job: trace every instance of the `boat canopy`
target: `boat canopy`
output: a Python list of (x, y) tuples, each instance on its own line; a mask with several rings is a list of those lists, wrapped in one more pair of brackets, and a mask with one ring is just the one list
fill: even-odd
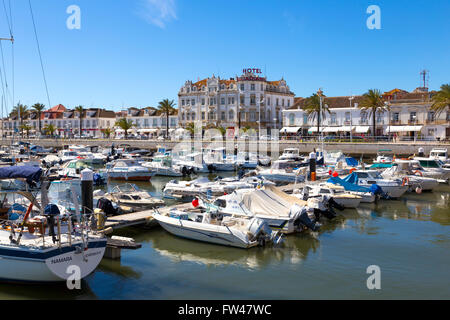
[(0, 179), (13, 179), (22, 178), (26, 179), (28, 184), (32, 184), (32, 182), (39, 182), (43, 172), (41, 168), (32, 166), (12, 166), (8, 167), (4, 167), (0, 168)]
[(348, 165), (353, 167), (357, 167), (358, 166), (358, 162), (355, 158), (349, 157), (345, 159), (347, 164)]
[(331, 177), (327, 182), (343, 186), (345, 190), (349, 191), (364, 192), (371, 192), (370, 188), (359, 186), (355, 183), (358, 181), (358, 177), (355, 172), (354, 172), (344, 179), (342, 179), (338, 177)]
[(370, 169), (384, 169), (392, 167), (392, 164), (390, 163), (377, 163), (370, 166)]

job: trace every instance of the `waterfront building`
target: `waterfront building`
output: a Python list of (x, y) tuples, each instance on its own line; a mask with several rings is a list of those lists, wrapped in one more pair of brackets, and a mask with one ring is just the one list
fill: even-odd
[[(166, 129), (166, 123), (167, 119), (166, 114), (155, 108), (151, 107), (142, 108), (142, 109), (131, 107), (126, 110), (116, 113), (116, 119), (125, 118), (130, 120), (133, 122), (134, 126), (130, 133), (135, 133), (151, 137), (155, 137), (164, 133)], [(172, 114), (169, 115), (169, 133), (174, 132), (178, 126), (178, 110), (174, 110)], [(123, 130), (117, 127), (115, 130), (117, 134), (122, 134)]]
[(282, 111), (294, 106), (294, 95), (284, 79), (276, 81), (269, 81), (264, 77), (259, 69), (244, 69), (242, 76), (228, 79), (224, 79), (214, 76), (195, 82), (188, 80), (181, 88), (178, 94), (179, 99), (178, 104), (179, 110), (178, 119), (181, 127), (185, 127), (190, 123), (200, 121), (203, 127), (221, 127), (229, 129), (248, 127), (256, 129), (261, 128), (280, 128), (282, 123)]
[[(450, 114), (448, 110), (438, 114), (431, 110), (431, 97), (436, 92), (430, 92), (425, 88), (418, 88), (412, 92), (396, 89), (386, 92), (383, 96), (390, 111), (376, 113), (376, 136), (394, 136), (401, 140), (415, 140), (419, 139), (430, 140), (439, 140), (450, 139)], [(325, 135), (348, 136), (351, 130), (353, 136), (372, 135), (372, 116), (370, 111), (365, 111), (358, 108), (363, 96), (344, 96), (342, 97), (324, 97), (323, 103), (329, 108), (330, 112), (321, 123), (320, 131)], [(298, 135), (305, 136), (317, 134), (317, 120), (310, 119), (304, 109), (306, 98), (295, 98), (295, 103), (290, 109), (283, 111), (283, 127), (279, 133), (283, 135)]]

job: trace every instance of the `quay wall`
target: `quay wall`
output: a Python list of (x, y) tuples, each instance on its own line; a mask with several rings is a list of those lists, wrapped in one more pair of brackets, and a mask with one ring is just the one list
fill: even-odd
[[(324, 144), (326, 150), (340, 150), (346, 154), (355, 155), (376, 155), (379, 150), (386, 149), (390, 149), (394, 154), (401, 155), (406, 155), (417, 154), (420, 147), (424, 148), (425, 154), (427, 154), (434, 148), (445, 148), (450, 152), (450, 143), (424, 142), (376, 143), (356, 142), (358, 143), (337, 143), (329, 142)], [(109, 147), (114, 143), (115, 147), (125, 145), (136, 148), (156, 150), (160, 145), (170, 149), (176, 146), (180, 142), (148, 140), (75, 140), (53, 139), (21, 139), (21, 141), (28, 142), (48, 148), (53, 147), (62, 149), (66, 146), (71, 145), (79, 145), (94, 146)], [(280, 153), (287, 148), (299, 148), (302, 153), (307, 153), (311, 152), (316, 148), (320, 148), (322, 144), (311, 142), (279, 141), (279, 147)], [(256, 150), (257, 145), (257, 141), (247, 141), (245, 144), (245, 151), (252, 150)], [(8, 146), (17, 141), (13, 141), (5, 139), (0, 142), (1, 146)], [(261, 141), (264, 149), (270, 150), (270, 144), (274, 142)], [(214, 146), (218, 146), (218, 142), (207, 141), (203, 141), (202, 146), (206, 147), (214, 142)]]

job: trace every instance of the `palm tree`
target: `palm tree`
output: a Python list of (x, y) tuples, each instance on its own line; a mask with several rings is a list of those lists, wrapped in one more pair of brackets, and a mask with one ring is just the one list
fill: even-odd
[(44, 127), (43, 129), (46, 134), (51, 134), (49, 135), (53, 136), (55, 131), (57, 130), (55, 126), (53, 124), (49, 124), (45, 126)]
[(117, 120), (115, 124), (115, 126), (119, 127), (124, 130), (125, 135), (125, 139), (127, 139), (128, 133), (128, 132), (134, 125), (132, 121), (125, 118), (120, 118), (122, 119)]
[[(10, 115), (11, 116), (18, 116), (20, 122), (19, 127), (22, 127), (23, 123), (23, 119), (29, 114), (29, 110), (27, 106), (25, 105), (23, 105), (19, 102), (13, 109)], [(23, 128), (21, 132), (21, 133), (23, 137)]]
[(81, 139), (82, 133), (82, 120), (84, 117), (84, 107), (80, 105), (75, 108), (75, 111), (78, 112), (79, 116), (79, 133)]
[(225, 135), (227, 131), (224, 127), (220, 126), (216, 129), (218, 129), (222, 136), (226, 136)]
[(166, 133), (165, 138), (167, 139), (169, 135), (168, 136), (169, 128), (169, 115), (173, 114), (175, 110), (174, 106), (176, 105), (174, 101), (166, 99), (160, 102), (159, 103), (158, 108), (161, 112), (165, 114), (166, 118)]
[(27, 137), (28, 139), (29, 137), (29, 131), (33, 129), (32, 128), (28, 123), (25, 123), (21, 125), (20, 128), (22, 131), (26, 131)]
[(195, 124), (192, 122), (187, 124), (185, 129), (189, 132), (190, 132), (192, 138), (193, 135), (194, 137), (195, 129)]
[(105, 128), (107, 129), (102, 129), (102, 133), (103, 133), (105, 137), (109, 139), (112, 133), (113, 133), (113, 129), (109, 128)]
[(447, 108), (450, 107), (450, 84), (445, 84), (441, 85), (441, 90), (436, 93), (432, 98), (433, 103), (431, 107), (431, 109), (439, 114)]
[(314, 94), (307, 98), (305, 102), (305, 110), (309, 118), (313, 121), (317, 120), (317, 134), (321, 133), (320, 132), (320, 125), (322, 121), (326, 118), (326, 114), (330, 112), (328, 106), (322, 104), (322, 108), (321, 105), (320, 97), (318, 94), (314, 93)]
[(372, 118), (372, 134), (375, 138), (376, 132), (376, 113), (383, 113), (388, 109), (384, 102), (381, 91), (377, 89), (371, 89), (366, 93), (364, 94), (362, 99), (358, 106), (362, 111), (369, 111), (369, 114)]
[(37, 113), (38, 117), (39, 131), (42, 135), (41, 118), (41, 114), (44, 109), (45, 109), (45, 105), (44, 105), (40, 103), (37, 103), (32, 106), (32, 107)]

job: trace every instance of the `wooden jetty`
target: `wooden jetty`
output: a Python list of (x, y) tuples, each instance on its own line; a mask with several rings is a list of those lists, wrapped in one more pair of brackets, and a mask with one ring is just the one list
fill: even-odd
[[(135, 226), (148, 226), (157, 225), (152, 216), (155, 210), (149, 210), (109, 217), (108, 218), (105, 224), (105, 229), (112, 228), (112, 230)], [(165, 214), (174, 209), (186, 210), (193, 207), (191, 203), (183, 203), (185, 204), (180, 204), (158, 208), (158, 210), (161, 214)]]

